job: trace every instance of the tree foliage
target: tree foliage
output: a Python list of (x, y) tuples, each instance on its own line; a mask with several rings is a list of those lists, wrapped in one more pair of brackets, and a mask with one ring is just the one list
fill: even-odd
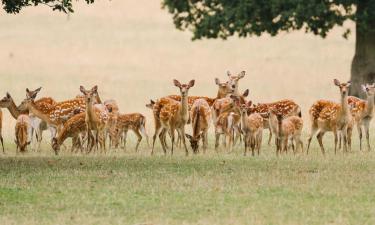
[[(32, 6), (45, 5), (55, 10), (67, 13), (69, 12), (73, 13), (74, 12), (73, 7), (72, 0), (2, 0), (3, 8), (7, 13), (18, 13), (22, 10), (21, 9), (28, 6)], [(84, 0), (89, 4), (94, 2), (94, 0), (93, 0)]]
[[(237, 35), (240, 37), (245, 37), (253, 35), (259, 36), (264, 33), (268, 33), (273, 36), (282, 31), (290, 32), (288, 31), (304, 29), (307, 32), (311, 32), (324, 38), (334, 26), (342, 26), (345, 20), (351, 20), (357, 22), (357, 29), (368, 29), (367, 24), (372, 21), (375, 21), (375, 0), (270, 0), (163, 0), (163, 5), (173, 16), (174, 23), (177, 28), (183, 30), (190, 30), (193, 34), (193, 39), (210, 38), (220, 38), (225, 39), (230, 36)], [(348, 28), (343, 35), (345, 38), (351, 32)], [(363, 7), (361, 11), (357, 10), (359, 6)]]

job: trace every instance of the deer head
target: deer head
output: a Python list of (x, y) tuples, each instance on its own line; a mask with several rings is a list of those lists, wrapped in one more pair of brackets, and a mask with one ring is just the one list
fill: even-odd
[(83, 94), (85, 98), (86, 103), (91, 103), (95, 100), (94, 98), (98, 93), (97, 94), (98, 87), (96, 84), (95, 86), (90, 89), (92, 90), (87, 90), (82, 86), (80, 86), (80, 90)]
[(57, 138), (53, 137), (55, 138), (52, 138), (52, 140), (51, 145), (53, 149), (55, 152), (60, 150), (60, 145), (58, 143)]
[(348, 95), (350, 84), (351, 86), (351, 81), (349, 81), (346, 83), (339, 83), (341, 82), (337, 79), (334, 79), (334, 84), (340, 88), (340, 92), (342, 97), (346, 97)]
[(218, 91), (218, 98), (222, 98), (226, 96), (227, 94), (232, 92), (231, 88), (229, 86), (229, 82), (222, 82), (217, 78), (215, 78), (215, 83), (218, 87), (219, 88)]
[(198, 151), (199, 146), (199, 142), (203, 135), (202, 131), (197, 137), (194, 137), (188, 134), (185, 134), (186, 137), (189, 141), (192, 149), (194, 153), (197, 153)]
[(182, 97), (186, 97), (188, 94), (189, 89), (194, 86), (195, 82), (195, 80), (191, 80), (188, 84), (181, 84), (178, 80), (174, 79), (173, 81), (175, 86), (179, 88), (180, 89), (180, 93)]
[(154, 109), (153, 108), (155, 104), (155, 101), (151, 100), (150, 99), (150, 103), (146, 104), (146, 107), (150, 109)]
[(41, 88), (40, 86), (39, 88), (38, 88), (33, 91), (30, 91), (27, 87), (26, 90), (26, 98), (32, 98), (34, 100), (39, 92), (40, 92)]
[(375, 94), (375, 83), (371, 84), (369, 84), (361, 85), (362, 89), (366, 94), (368, 96), (374, 96)]
[(26, 90), (26, 97), (21, 103), (18, 107), (18, 111), (19, 110), (23, 111), (28, 109), (28, 107), (32, 102), (33, 104), (33, 102), (37, 96), (37, 95), (41, 89), (41, 87), (37, 88), (36, 90), (32, 91), (30, 91), (27, 87)]
[(10, 94), (7, 92), (5, 97), (4, 98), (0, 100), (0, 106), (1, 108), (5, 108), (9, 107), (11, 103), (13, 100)]
[(244, 77), (246, 72), (244, 71), (241, 72), (237, 75), (232, 75), (230, 71), (229, 72), (228, 70), (227, 75), (229, 79), (229, 86), (232, 92), (236, 92), (238, 90), (238, 86), (239, 80), (243, 78)]
[(31, 142), (26, 140), (26, 139), (20, 142), (17, 137), (15, 140), (14, 139), (16, 145), (19, 147), (20, 151), (20, 152), (24, 152), (26, 149), (26, 148)]

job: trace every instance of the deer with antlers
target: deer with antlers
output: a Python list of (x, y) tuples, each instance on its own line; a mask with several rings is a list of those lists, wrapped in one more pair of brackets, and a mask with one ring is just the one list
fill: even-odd
[(323, 100), (319, 100), (312, 105), (309, 111), (310, 116), (311, 120), (311, 131), (308, 139), (307, 154), (313, 135), (319, 130), (317, 137), (323, 155), (325, 154), (325, 150), (322, 141), (324, 134), (328, 131), (333, 132), (334, 136), (335, 148), (335, 155), (337, 150), (338, 132), (339, 132), (343, 139), (344, 152), (347, 152), (347, 133), (348, 125), (352, 120), (352, 116), (349, 107), (348, 100), (348, 96), (350, 81), (346, 83), (340, 83), (340, 81), (334, 78), (334, 85), (338, 86), (340, 91), (341, 100), (340, 104), (331, 101)]
[[(177, 80), (173, 80), (175, 86), (179, 88), (181, 96), (181, 101), (177, 101), (170, 99), (160, 111), (159, 118), (160, 122), (155, 124), (155, 132), (153, 138), (153, 145), (152, 149), (151, 154), (153, 154), (155, 141), (157, 136), (162, 132), (165, 136), (166, 131), (169, 131), (172, 137), (172, 142), (171, 153), (173, 154), (174, 145), (175, 137), (175, 130), (178, 131), (183, 143), (185, 150), (186, 155), (188, 155), (188, 150), (186, 146), (185, 139), (185, 126), (187, 122), (189, 117), (188, 108), (188, 92), (190, 88), (194, 86), (195, 81), (191, 80), (188, 84), (182, 84)], [(166, 153), (166, 147), (163, 143), (162, 137), (160, 140), (161, 141), (164, 153)]]
[(192, 129), (193, 131), (192, 135), (187, 134), (185, 135), (188, 139), (194, 153), (197, 153), (199, 148), (199, 142), (201, 138), (203, 142), (203, 149), (204, 153), (205, 153), (208, 146), (208, 130), (210, 125), (211, 117), (211, 111), (209, 103), (204, 99), (198, 99), (194, 101), (194, 102), (191, 109)]
[(120, 142), (120, 140), (122, 137), (123, 147), (126, 151), (126, 146), (127, 134), (129, 130), (133, 131), (137, 137), (137, 143), (135, 149), (136, 153), (138, 150), (138, 148), (142, 139), (142, 134), (146, 139), (148, 147), (149, 145), (149, 139), (146, 130), (145, 126), (146, 122), (146, 117), (143, 115), (139, 113), (132, 113), (128, 114), (119, 114), (116, 126), (112, 145), (113, 145), (117, 148)]
[[(107, 127), (108, 117), (108, 112), (105, 106), (101, 104), (94, 104), (94, 100), (95, 96), (98, 96), (97, 91), (98, 87), (96, 85), (88, 91), (82, 86), (80, 86), (80, 91), (84, 94), (85, 98), (85, 103), (86, 107), (85, 111), (86, 115), (85, 118), (87, 133), (87, 149), (90, 153), (93, 145), (90, 143), (95, 143), (96, 148), (98, 148), (98, 143), (104, 152), (106, 151), (105, 146), (105, 132)], [(91, 131), (95, 131), (95, 136), (92, 135)]]
[(263, 123), (263, 118), (260, 114), (256, 113), (253, 113), (249, 115), (247, 115), (248, 108), (251, 104), (251, 101), (250, 104), (241, 104), (240, 108), (241, 112), (241, 126), (242, 132), (244, 135), (245, 148), (244, 152), (244, 156), (246, 156), (248, 148), (249, 147), (250, 147), (252, 152), (252, 156), (256, 155), (255, 154), (255, 150), (257, 150), (257, 154), (259, 155), (261, 146), (262, 139)]
[(21, 115), (19, 116), (18, 116), (15, 127), (15, 138), (16, 136), (15, 142), (17, 146), (17, 150), (16, 150), (18, 153), (18, 149), (21, 153), (24, 153), (26, 150), (28, 144), (29, 146), (30, 142), (28, 136), (29, 132), (30, 134), (31, 125), (30, 120), (28, 115)]

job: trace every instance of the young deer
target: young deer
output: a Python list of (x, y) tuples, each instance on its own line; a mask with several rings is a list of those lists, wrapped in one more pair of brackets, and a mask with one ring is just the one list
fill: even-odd
[[(248, 115), (255, 113), (264, 114), (268, 114), (271, 108), (275, 109), (276, 111), (277, 112), (282, 114), (284, 118), (291, 116), (297, 116), (301, 117), (301, 109), (299, 105), (297, 104), (292, 100), (291, 100), (286, 99), (282, 100), (270, 103), (259, 103), (254, 105), (254, 103), (248, 110)], [(263, 128), (269, 130), (269, 135), (268, 144), (270, 145), (272, 139), (272, 135), (273, 131), (271, 128), (269, 121), (265, 117), (263, 124)]]
[(27, 145), (31, 144), (30, 143), (28, 136), (29, 131), (31, 128), (31, 126), (29, 116), (25, 115), (20, 115), (17, 119), (17, 121), (15, 127), (15, 138), (16, 136), (15, 142), (17, 146), (17, 150), (16, 150), (18, 153), (18, 150), (23, 153), (26, 151)]
[(231, 94), (238, 95), (236, 96), (240, 95), (239, 92), (238, 88), (239, 84), (239, 80), (243, 78), (244, 77), (246, 72), (244, 71), (241, 72), (237, 75), (232, 75), (230, 71), (227, 71), (227, 75), (229, 79), (228, 83), (230, 88), (231, 88)]
[(252, 151), (252, 156), (254, 156), (255, 150), (256, 149), (259, 156), (262, 141), (263, 121), (264, 120), (262, 116), (261, 115), (257, 113), (253, 113), (248, 116), (247, 114), (248, 108), (251, 105), (243, 104), (240, 106), (241, 112), (241, 124), (242, 132), (244, 135), (245, 148), (244, 152), (244, 156), (246, 156), (248, 147), (250, 147)]
[[(354, 121), (357, 127), (360, 143), (360, 150), (362, 150), (362, 128), (363, 126), (365, 133), (366, 131), (367, 150), (370, 151), (369, 135), (369, 131), (370, 123), (373, 117), (374, 104), (375, 88), (375, 83), (370, 85), (370, 84), (363, 85), (361, 86), (363, 90), (366, 94), (367, 98), (366, 100), (363, 100), (353, 96), (349, 96), (348, 99), (349, 106), (350, 106)], [(350, 126), (350, 132), (348, 129), (348, 139), (351, 139), (351, 130), (352, 128)]]
[[(84, 132), (86, 132), (86, 123), (85, 119), (87, 115), (83, 112), (76, 115), (69, 119), (64, 125), (62, 129), (58, 134), (57, 137), (52, 138), (52, 147), (56, 154), (58, 154), (60, 147), (64, 142), (66, 139), (70, 137), (79, 140), (79, 135)], [(81, 148), (81, 152), (82, 150), (81, 145), (75, 146), (73, 142), (72, 151), (73, 151), (75, 147), (77, 147)]]
[[(181, 98), (181, 102), (177, 101), (171, 99), (160, 111), (159, 118), (161, 124), (155, 123), (155, 133), (153, 137), (153, 147), (151, 153), (153, 155), (155, 141), (157, 136), (163, 131), (165, 136), (165, 131), (169, 131), (172, 137), (172, 141), (171, 154), (173, 154), (174, 145), (175, 137), (175, 129), (179, 132), (182, 142), (184, 146), (186, 155), (188, 155), (188, 150), (186, 146), (185, 139), (185, 126), (187, 122), (189, 117), (188, 112), (188, 92), (190, 88), (194, 86), (195, 81), (191, 80), (188, 84), (182, 84), (178, 81), (174, 79), (174, 85), (180, 89)], [(166, 148), (161, 138), (162, 145), (164, 153), (166, 153)]]
[(351, 122), (352, 118), (348, 103), (348, 96), (350, 81), (346, 83), (340, 83), (338, 79), (334, 79), (334, 84), (339, 87), (341, 96), (341, 103), (339, 104), (331, 101), (323, 100), (319, 100), (312, 105), (309, 111), (310, 116), (311, 120), (311, 132), (308, 139), (307, 154), (313, 135), (319, 130), (317, 137), (322, 153), (325, 154), (325, 150), (322, 141), (323, 135), (328, 131), (332, 131), (334, 135), (335, 147), (335, 153), (336, 155), (338, 138), (337, 133), (339, 132), (343, 139), (344, 152), (347, 152), (347, 132), (348, 124)]
[[(99, 143), (101, 148), (104, 152), (106, 151), (105, 146), (105, 133), (108, 120), (108, 113), (104, 105), (100, 104), (94, 104), (94, 98), (98, 95), (97, 92), (98, 87), (96, 86), (87, 91), (83, 86), (80, 86), (80, 91), (84, 94), (85, 98), (85, 118), (87, 133), (87, 149), (90, 153), (93, 145), (90, 143), (95, 143), (97, 149)], [(95, 137), (93, 138), (91, 131), (95, 131)]]
[(109, 118), (108, 121), (108, 126), (109, 142), (110, 148), (111, 148), (113, 140), (116, 127), (118, 118), (119, 116), (119, 108), (116, 101), (112, 99), (104, 101), (104, 104), (108, 111)]
[[(288, 142), (290, 138), (293, 148), (294, 153), (299, 152), (299, 148), (303, 149), (303, 143), (301, 139), (302, 130), (303, 126), (303, 121), (300, 117), (296, 116), (290, 116), (285, 118), (283, 114), (279, 112), (274, 108), (271, 108), (269, 112), (269, 118), (270, 126), (272, 126), (276, 136), (275, 140), (276, 144), (276, 155), (282, 153), (282, 151), (287, 152), (288, 148)], [(296, 150), (294, 147), (293, 140), (296, 144)]]
[(136, 153), (138, 150), (139, 145), (142, 140), (142, 133), (144, 137), (145, 136), (148, 146), (149, 146), (149, 139), (146, 130), (145, 126), (146, 122), (146, 117), (143, 115), (139, 113), (132, 113), (128, 114), (119, 114), (116, 126), (112, 145), (116, 147), (117, 148), (120, 142), (121, 137), (122, 139), (122, 134), (124, 135), (123, 140), (124, 148), (126, 151), (126, 146), (127, 134), (128, 130), (131, 130), (136, 134), (137, 138), (137, 143), (135, 149)]
[(194, 101), (194, 102), (191, 109), (192, 127), (193, 132), (192, 135), (186, 134), (194, 153), (198, 153), (199, 143), (199, 142), (202, 137), (203, 145), (203, 149), (204, 153), (205, 153), (208, 146), (208, 130), (210, 125), (211, 117), (211, 111), (209, 103), (204, 99), (198, 99)]
[(216, 123), (214, 123), (215, 127), (215, 148), (216, 152), (218, 150), (220, 137), (223, 133), (225, 136), (225, 144), (228, 143), (228, 152), (232, 152), (233, 143), (234, 135), (235, 132), (240, 133), (239, 130), (241, 115), (239, 108), (240, 102), (240, 98), (236, 96), (232, 95), (230, 97), (232, 100), (223, 110), (217, 119)]

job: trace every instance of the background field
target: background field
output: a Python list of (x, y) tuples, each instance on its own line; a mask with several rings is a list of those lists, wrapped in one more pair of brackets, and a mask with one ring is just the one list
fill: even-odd
[[(6, 223), (45, 224), (78, 224), (82, 223), (99, 224), (111, 223), (182, 224), (234, 224), (238, 223), (265, 224), (373, 224), (375, 212), (374, 202), (374, 153), (359, 153), (356, 133), (353, 153), (333, 157), (331, 136), (327, 134), (325, 142), (330, 154), (325, 158), (319, 155), (315, 140), (311, 156), (287, 156), (277, 159), (272, 148), (265, 146), (261, 156), (256, 158), (243, 158), (239, 146), (234, 154), (214, 154), (211, 149), (207, 155), (185, 158), (180, 152), (173, 158), (160, 156), (160, 148), (156, 157), (149, 157), (147, 147), (143, 143), (141, 153), (113, 151), (107, 155), (73, 156), (65, 152), (59, 157), (53, 157), (48, 142), (44, 144), (42, 153), (29, 153), (25, 156), (14, 156), (13, 131), (15, 122), (4, 109), (5, 118), (3, 122), (4, 134), (7, 144), (7, 156), (0, 156), (0, 220)], [(178, 92), (172, 84), (173, 77), (185, 82), (196, 78), (196, 85), (189, 94), (212, 96), (216, 95), (215, 77), (225, 80), (227, 69), (235, 73), (244, 70), (248, 72), (240, 85), (241, 90), (250, 88), (250, 98), (255, 102), (265, 102), (285, 98), (292, 98), (302, 106), (306, 133), (308, 129), (307, 110), (314, 100), (321, 98), (338, 100), (338, 90), (332, 83), (332, 78), (348, 81), (351, 61), (354, 51), (354, 36), (346, 40), (341, 37), (342, 29), (335, 29), (326, 40), (301, 32), (282, 34), (277, 37), (262, 36), (244, 39), (190, 41), (190, 33), (175, 30), (169, 14), (162, 9), (159, 1), (140, 0), (136, 1), (100, 1), (90, 6), (77, 2), (75, 15), (58, 14), (45, 7), (25, 9), (20, 15), (10, 15), (0, 12), (0, 94), (9, 91), (18, 103), (25, 97), (25, 88), (43, 87), (40, 96), (51, 96), (60, 101), (78, 95), (79, 85), (88, 87), (98, 84), (102, 99), (115, 98), (118, 102), (122, 112), (142, 112), (148, 117), (148, 134), (153, 132), (151, 112), (143, 106), (150, 100)], [(346, 26), (353, 27), (349, 22)]]

